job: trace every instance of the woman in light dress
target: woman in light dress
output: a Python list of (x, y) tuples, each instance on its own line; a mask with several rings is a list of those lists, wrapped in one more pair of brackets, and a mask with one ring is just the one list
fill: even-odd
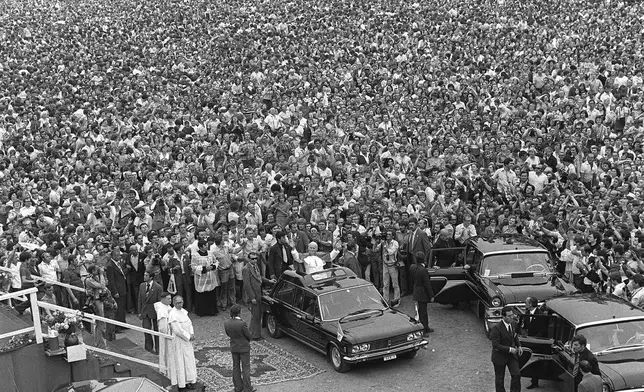
[(192, 341), (194, 341), (194, 331), (192, 323), (187, 312), (183, 307), (184, 299), (180, 296), (174, 296), (174, 306), (169, 313), (168, 320), (170, 326), (171, 332), (174, 337), (171, 348), (169, 364), (169, 369), (171, 384), (183, 388), (193, 389), (197, 379), (197, 372)]
[[(162, 292), (160, 302), (153, 303), (157, 316), (158, 326), (158, 330), (160, 333), (171, 334), (169, 322), (169, 314), (172, 309), (171, 305), (171, 294), (167, 292)], [(172, 342), (164, 338), (159, 338), (159, 370), (164, 376), (168, 377), (170, 376), (169, 369), (169, 363), (171, 352), (171, 344)]]

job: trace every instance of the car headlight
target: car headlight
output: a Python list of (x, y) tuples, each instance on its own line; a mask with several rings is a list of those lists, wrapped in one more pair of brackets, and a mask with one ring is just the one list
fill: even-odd
[(415, 332), (408, 334), (407, 339), (407, 341), (411, 341), (419, 339), (423, 338), (422, 337), (422, 331), (419, 331)]
[(500, 297), (493, 297), (491, 301), (492, 308), (493, 307), (501, 307), (502, 305), (502, 301)]
[(610, 386), (611, 385), (605, 384), (603, 384), (603, 386), (602, 391), (605, 392), (612, 392), (612, 390)]
[(364, 344), (360, 344), (352, 346), (352, 353), (355, 354), (357, 353), (369, 351), (370, 347), (370, 344), (368, 343), (362, 343)]

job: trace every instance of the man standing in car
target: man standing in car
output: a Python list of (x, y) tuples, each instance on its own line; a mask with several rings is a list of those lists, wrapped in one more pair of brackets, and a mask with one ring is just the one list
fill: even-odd
[(429, 327), (428, 316), (428, 305), (431, 301), (434, 295), (433, 291), (431, 287), (430, 278), (425, 262), (425, 254), (421, 252), (417, 252), (414, 256), (415, 263), (410, 268), (410, 273), (413, 284), (413, 298), (416, 303), (419, 321), (421, 322), (424, 328), (424, 336), (428, 336), (428, 334), (435, 331)]
[[(527, 297), (525, 301), (526, 311), (522, 318), (520, 325), (520, 330), (522, 334), (533, 337), (543, 337), (547, 336), (547, 318), (543, 317), (539, 317), (542, 313), (538, 306), (538, 300), (534, 297)], [(539, 377), (532, 377), (530, 385), (525, 388), (528, 389), (539, 388), (538, 383)]]

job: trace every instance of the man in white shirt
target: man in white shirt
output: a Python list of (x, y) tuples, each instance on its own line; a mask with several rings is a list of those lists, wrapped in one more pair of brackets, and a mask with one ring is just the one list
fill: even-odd
[(460, 243), (463, 244), (470, 238), (477, 236), (476, 228), (471, 223), (472, 219), (470, 215), (464, 215), (462, 223), (456, 226), (454, 234), (454, 239)]
[(635, 306), (642, 308), (644, 308), (644, 275), (640, 274), (635, 274), (631, 279), (631, 293), (632, 291), (631, 303)]

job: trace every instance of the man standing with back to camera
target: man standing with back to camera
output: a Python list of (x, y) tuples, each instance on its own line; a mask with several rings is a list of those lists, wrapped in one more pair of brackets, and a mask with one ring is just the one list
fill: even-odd
[(235, 392), (254, 392), (257, 390), (251, 386), (250, 371), (250, 342), (252, 338), (247, 325), (241, 318), (241, 306), (235, 303), (230, 310), (230, 319), (224, 322), (224, 330), (230, 339), (230, 347), (233, 364), (233, 383)]
[(491, 358), (494, 366), (495, 376), (495, 384), (496, 392), (506, 392), (504, 384), (506, 365), (511, 374), (510, 392), (521, 392), (521, 380), (520, 369), (518, 359), (523, 353), (517, 333), (517, 325), (515, 321), (512, 308), (505, 306), (502, 310), (502, 321), (491, 328), (492, 353)]

